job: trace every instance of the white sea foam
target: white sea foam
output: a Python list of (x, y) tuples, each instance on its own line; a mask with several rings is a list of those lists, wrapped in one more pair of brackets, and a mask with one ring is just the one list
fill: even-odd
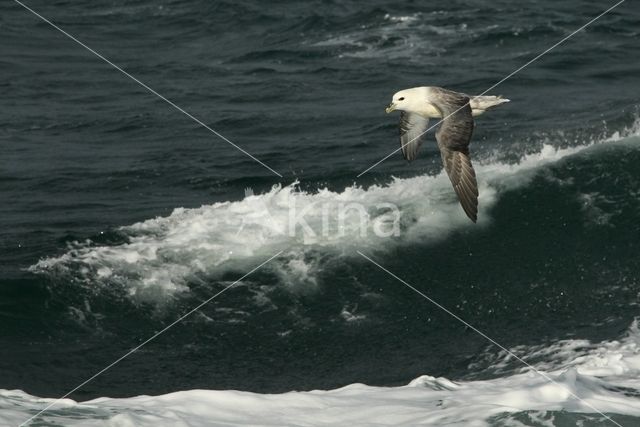
[[(317, 286), (316, 275), (320, 267), (317, 254), (355, 256), (356, 250), (367, 252), (380, 251), (417, 241), (423, 244), (440, 240), (453, 231), (465, 227), (481, 227), (491, 221), (491, 209), (505, 191), (526, 185), (542, 167), (589, 148), (595, 143), (560, 149), (547, 144), (538, 152), (525, 156), (515, 163), (489, 161), (476, 164), (480, 194), (479, 224), (475, 226), (464, 216), (445, 173), (402, 179), (396, 178), (386, 185), (375, 185), (365, 189), (356, 185), (348, 187), (339, 192), (322, 189), (316, 192), (299, 191), (295, 183), (285, 187), (277, 186), (265, 194), (255, 195), (248, 192), (244, 199), (234, 202), (223, 202), (192, 209), (177, 208), (168, 217), (159, 217), (120, 228), (128, 237), (128, 243), (117, 245), (99, 245), (88, 242), (78, 243), (62, 256), (44, 259), (29, 268), (34, 272), (57, 275), (92, 286), (119, 284), (134, 297), (149, 300), (166, 300), (167, 296), (188, 290), (189, 281), (220, 274), (230, 270), (246, 271), (281, 250), (285, 251), (283, 256), (266, 266), (266, 270), (278, 276), (283, 284), (297, 291), (307, 291)], [(399, 235), (382, 238), (377, 229), (390, 230), (399, 214)], [(627, 136), (628, 132), (599, 142), (611, 143)], [(294, 218), (299, 215), (304, 219), (301, 223)], [(363, 210), (366, 221), (363, 226)]]
[[(524, 360), (535, 365), (539, 369), (551, 372), (557, 372), (576, 369), (579, 374), (595, 377), (606, 377), (609, 387), (622, 387), (640, 391), (640, 328), (637, 320), (635, 320), (623, 338), (619, 340), (592, 343), (587, 340), (573, 339), (561, 340), (551, 344), (534, 346), (517, 346), (509, 350)], [(514, 363), (512, 356), (501, 351), (501, 359), (490, 368), (500, 371), (509, 363)], [(636, 403), (640, 408), (640, 400)]]
[[(357, 383), (331, 391), (290, 392), (281, 394), (260, 394), (236, 391), (192, 390), (157, 396), (142, 396), (122, 399), (102, 398), (80, 403), (67, 399), (57, 404), (53, 410), (44, 414), (42, 419), (51, 425), (137, 427), (165, 425), (201, 427), (230, 426), (385, 426), (410, 425), (441, 426), (445, 425), (486, 426), (493, 417), (507, 418), (511, 414), (535, 411), (526, 416), (552, 426), (554, 416), (547, 411), (562, 411), (601, 420), (602, 425), (609, 425), (593, 408), (608, 415), (623, 414), (629, 417), (640, 417), (640, 405), (637, 395), (640, 390), (640, 332), (635, 321), (627, 334), (619, 340), (594, 344), (584, 340), (566, 340), (545, 348), (532, 349), (559, 361), (561, 366), (545, 371), (554, 383), (531, 371), (483, 381), (456, 381), (424, 375), (401, 387), (372, 387)], [(54, 400), (38, 398), (17, 390), (0, 390), (0, 425), (17, 425)], [(499, 425), (523, 425), (514, 420)], [(537, 369), (545, 369), (545, 363), (540, 363)], [(572, 425), (578, 425), (576, 417)]]

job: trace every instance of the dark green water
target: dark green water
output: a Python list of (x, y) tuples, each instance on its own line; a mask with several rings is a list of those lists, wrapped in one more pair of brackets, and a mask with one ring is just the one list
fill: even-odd
[[(0, 84), (3, 107), (0, 111), (0, 387), (46, 397), (59, 397), (281, 249), (284, 254), (70, 397), (79, 401), (102, 396), (123, 397), (195, 389), (236, 389), (262, 393), (335, 388), (354, 383), (398, 387), (423, 374), (458, 380), (490, 379), (520, 372), (519, 362), (496, 365), (498, 349), (357, 254), (363, 252), (506, 347), (550, 345), (559, 340), (613, 341), (621, 337), (638, 314), (640, 233), (640, 155), (638, 134), (639, 40), (640, 7), (630, 0), (492, 91), (513, 101), (478, 119), (472, 148), (481, 184), (481, 219), (478, 225), (467, 224), (448, 193), (435, 144), (426, 143), (420, 159), (408, 166), (398, 152), (359, 179), (358, 174), (396, 148), (397, 119), (382, 112), (395, 90), (420, 85), (438, 85), (473, 94), (481, 92), (608, 7), (600, 2), (449, 2), (443, 5), (414, 2), (247, 2), (95, 2), (86, 5), (65, 1), (28, 4), (282, 174), (282, 179), (216, 137), (11, 1), (0, 6)], [(369, 207), (384, 200), (398, 205), (404, 217), (401, 235), (385, 241), (354, 237), (304, 244), (299, 236), (272, 236), (268, 223), (254, 216), (294, 184), (305, 206), (343, 197)], [(428, 205), (402, 197), (401, 187), (422, 194)], [(533, 362), (559, 366), (567, 360), (541, 357)], [(248, 230), (237, 232), (242, 217), (252, 218)], [(552, 147), (576, 150), (545, 155)], [(452, 218), (434, 215), (443, 208)], [(259, 196), (245, 195), (248, 186)], [(270, 211), (278, 219), (288, 214)]]

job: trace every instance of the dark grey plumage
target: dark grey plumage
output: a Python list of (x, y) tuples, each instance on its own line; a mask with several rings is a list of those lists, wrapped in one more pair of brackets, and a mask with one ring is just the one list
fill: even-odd
[[(429, 99), (424, 101), (430, 103), (440, 112), (443, 119), (439, 129), (436, 133), (436, 139), (441, 153), (443, 164), (465, 213), (473, 222), (477, 222), (478, 202), (478, 191), (475, 173), (469, 157), (469, 148), (474, 126), (471, 107), (469, 103), (469, 97), (463, 94), (432, 86)], [(428, 119), (424, 118), (418, 114), (403, 112), (401, 116), (400, 129), (401, 141), (404, 157), (411, 162), (416, 158), (422, 135), (427, 128)]]

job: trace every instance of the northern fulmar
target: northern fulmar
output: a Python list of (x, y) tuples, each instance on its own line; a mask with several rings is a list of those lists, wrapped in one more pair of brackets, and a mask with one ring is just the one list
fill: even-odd
[(471, 96), (438, 87), (416, 87), (394, 93), (391, 104), (385, 109), (387, 113), (397, 110), (401, 111), (399, 128), (402, 153), (409, 162), (415, 159), (424, 135), (428, 129), (429, 118), (443, 119), (436, 134), (436, 138), (444, 166), (464, 211), (473, 222), (477, 222), (478, 200), (478, 191), (475, 173), (469, 157), (469, 148), (474, 126), (473, 118), (496, 106), (510, 101), (499, 96)]

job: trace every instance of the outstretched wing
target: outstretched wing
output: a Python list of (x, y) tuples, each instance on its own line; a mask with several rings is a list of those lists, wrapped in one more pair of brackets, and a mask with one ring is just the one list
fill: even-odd
[(429, 119), (415, 113), (409, 113), (402, 111), (400, 115), (400, 124), (399, 128), (400, 132), (400, 141), (403, 154), (406, 160), (411, 161), (415, 160), (425, 132), (427, 130)]
[(476, 178), (474, 170), (470, 160), (468, 151), (458, 151), (441, 148), (440, 148), (444, 165), (447, 172), (458, 197), (461, 205), (466, 214), (473, 222), (477, 222), (478, 200), (478, 192)]
[(444, 119), (436, 135), (437, 142), (440, 150), (444, 166), (465, 213), (473, 222), (477, 222), (478, 200), (478, 191), (476, 177), (469, 155), (469, 147), (474, 127), (474, 123), (468, 96), (442, 89), (433, 92), (432, 102), (441, 112)]

